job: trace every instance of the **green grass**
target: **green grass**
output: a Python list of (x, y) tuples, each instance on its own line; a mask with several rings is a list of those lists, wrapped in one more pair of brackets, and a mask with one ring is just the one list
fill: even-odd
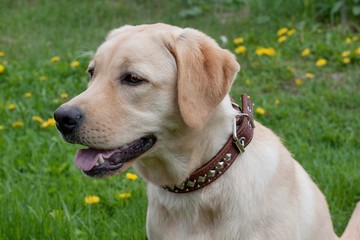
[[(257, 120), (274, 130), (279, 135), (298, 161), (304, 166), (327, 197), (336, 231), (340, 234), (344, 229), (356, 202), (360, 200), (360, 139), (360, 94), (360, 56), (353, 51), (360, 47), (360, 39), (347, 44), (345, 38), (360, 37), (358, 33), (349, 30), (359, 28), (358, 23), (352, 21), (352, 28), (329, 25), (330, 19), (321, 9), (331, 8), (335, 1), (321, 1), (329, 4), (321, 8), (312, 1), (293, 1), (297, 8), (290, 8), (290, 4), (279, 0), (272, 6), (262, 5), (265, 1), (132, 1), (17, 1), (5, 0), (0, 11), (0, 48), (5, 54), (0, 60), (5, 69), (0, 75), (0, 147), (1, 158), (0, 175), (0, 239), (145, 239), (146, 194), (143, 180), (130, 181), (123, 175), (101, 180), (95, 180), (83, 176), (73, 163), (74, 153), (78, 147), (65, 143), (60, 137), (54, 127), (41, 128), (41, 124), (32, 120), (32, 116), (39, 116), (46, 120), (51, 117), (55, 109), (62, 103), (85, 89), (88, 77), (85, 73), (88, 58), (84, 53), (95, 50), (110, 29), (126, 24), (136, 24), (154, 22), (165, 22), (183, 27), (188, 26), (202, 30), (220, 42), (221, 34), (230, 40), (222, 46), (233, 51), (237, 45), (231, 42), (233, 38), (243, 36), (246, 53), (237, 56), (242, 68), (232, 90), (232, 95), (238, 98), (243, 91), (248, 93), (257, 106), (265, 109), (265, 115), (257, 115)], [(278, 43), (277, 30), (282, 27), (294, 28), (297, 32), (283, 43)], [(277, 54), (272, 57), (255, 55), (257, 47), (273, 47)], [(94, 194), (101, 198), (98, 204), (86, 205), (83, 198)], [(351, 63), (343, 64), (341, 53), (351, 49)], [(325, 58), (329, 62), (323, 68), (316, 67), (315, 63), (318, 58)], [(302, 58), (300, 53), (305, 48), (311, 49), (311, 55)], [(118, 194), (131, 192), (131, 198), (121, 200)], [(77, 58), (81, 65), (73, 69), (69, 63)], [(24, 127), (13, 128), (12, 123), (22, 120)], [(62, 59), (54, 64), (49, 61), (55, 55)], [(302, 79), (303, 83), (300, 87), (295, 84), (295, 79)], [(307, 72), (314, 74), (314, 78), (304, 78)], [(68, 93), (68, 98), (62, 100), (61, 93)], [(10, 103), (15, 105), (15, 110), (9, 110)], [(287, 9), (299, 9), (290, 14)], [(24, 96), (29, 91), (32, 97)]]

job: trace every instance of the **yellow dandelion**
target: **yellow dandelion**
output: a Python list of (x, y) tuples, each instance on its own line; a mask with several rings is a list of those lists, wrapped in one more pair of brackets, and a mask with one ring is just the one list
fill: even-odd
[(59, 62), (60, 61), (60, 57), (59, 56), (55, 56), (50, 59), (50, 60), (52, 63)]
[(0, 51), (0, 57), (6, 56), (4, 55), (6, 54), (2, 51)]
[(344, 51), (343, 53), (342, 51), (341, 57), (345, 58), (346, 57), (350, 56), (351, 52), (352, 51)]
[(48, 120), (43, 122), (41, 125), (42, 128), (47, 128), (53, 126), (55, 126), (56, 122), (54, 118), (49, 118)]
[(343, 58), (342, 62), (343, 60), (343, 63), (347, 64), (351, 62), (350, 58), (346, 57), (344, 58)]
[(31, 92), (27, 92), (24, 94), (25, 95), (23, 96), (28, 98), (32, 97), (32, 93)]
[(1, 64), (0, 65), (0, 73), (3, 73), (5, 70), (5, 66)]
[(359, 38), (357, 36), (353, 36), (352, 39), (352, 41), (357, 41)]
[(18, 121), (14, 122), (11, 124), (13, 128), (19, 128), (24, 126), (24, 122), (22, 121)]
[(355, 50), (355, 54), (360, 55), (360, 47), (359, 47)]
[(280, 104), (280, 100), (279, 99), (275, 99), (275, 105), (279, 105)]
[(280, 38), (279, 36), (278, 42), (281, 43), (286, 41), (287, 37), (285, 36), (281, 36)]
[(94, 204), (96, 204), (100, 202), (100, 197), (96, 196), (97, 195), (93, 195), (91, 196), (86, 196), (84, 200), (85, 204), (89, 205)]
[(302, 54), (300, 55), (304, 57), (309, 55), (310, 53), (310, 49), (309, 48), (305, 48), (301, 53)]
[(291, 36), (295, 34), (296, 30), (294, 29), (292, 29), (288, 31), (287, 34), (289, 36)]
[(60, 97), (62, 98), (60, 99), (67, 99), (68, 98), (68, 94), (64, 92), (65, 93), (61, 93)]
[(239, 38), (236, 38), (232, 41), (236, 44), (240, 44), (244, 42), (244, 39), (241, 37), (237, 37)]
[(274, 56), (276, 52), (275, 52), (274, 48), (269, 48), (265, 49), (265, 54), (269, 56)]
[(298, 87), (299, 86), (303, 85), (303, 80), (301, 79), (295, 79), (295, 83)]
[(349, 37), (347, 37), (345, 41), (347, 45), (348, 44), (351, 44), (352, 43), (352, 39)]
[(246, 47), (244, 46), (240, 46), (235, 49), (235, 53), (240, 54), (244, 54), (246, 51)]
[(10, 104), (8, 107), (9, 110), (12, 111), (16, 109), (16, 106), (14, 104)]
[(77, 61), (72, 61), (70, 65), (72, 66), (70, 67), (76, 68), (74, 67), (78, 67), (80, 63)]
[(47, 79), (47, 77), (45, 76), (40, 76), (39, 80), (42, 81), (48, 80)]
[(251, 81), (248, 79), (246, 79), (245, 82), (247, 85), (251, 85)]
[(265, 55), (270, 56), (274, 56), (276, 53), (274, 48), (257, 48), (255, 53), (260, 56)]
[(281, 36), (287, 33), (288, 32), (288, 28), (282, 28), (278, 30), (277, 35), (280, 36)]
[(316, 61), (316, 66), (321, 67), (325, 66), (327, 64), (327, 60), (323, 58), (320, 59)]
[(128, 180), (132, 180), (133, 181), (137, 180), (138, 176), (136, 174), (130, 173), (126, 173), (126, 177)]
[(314, 74), (310, 73), (306, 73), (305, 76), (307, 78), (313, 78), (314, 76)]
[(32, 120), (39, 123), (43, 123), (44, 121), (41, 117), (37, 116), (32, 116)]
[(117, 196), (119, 196), (119, 198), (124, 199), (130, 198), (131, 196), (131, 194), (129, 193), (121, 193)]
[(2, 125), (0, 125), (0, 130), (4, 130), (6, 128)]
[(56, 98), (51, 101), (56, 104), (60, 103), (60, 100)]
[(257, 110), (255, 110), (257, 114), (262, 115), (266, 114), (265, 113), (265, 110), (263, 108), (259, 107), (257, 108), (255, 109)]

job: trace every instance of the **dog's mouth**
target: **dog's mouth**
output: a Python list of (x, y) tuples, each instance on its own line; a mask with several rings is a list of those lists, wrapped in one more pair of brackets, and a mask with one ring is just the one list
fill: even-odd
[(120, 171), (124, 164), (139, 157), (153, 147), (157, 140), (155, 136), (151, 134), (140, 138), (132, 142), (115, 149), (109, 150), (105, 150), (95, 149), (91, 148), (78, 150), (76, 154), (76, 166), (82, 170), (86, 175), (93, 177), (104, 177), (113, 175)]

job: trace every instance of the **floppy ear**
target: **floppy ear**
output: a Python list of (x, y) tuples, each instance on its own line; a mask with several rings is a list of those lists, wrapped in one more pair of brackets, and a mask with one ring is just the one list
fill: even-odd
[(203, 33), (193, 29), (183, 29), (175, 39), (175, 43), (172, 47), (172, 52), (176, 59), (178, 80), (177, 84), (178, 96), (178, 103), (183, 120), (189, 127), (196, 128), (202, 128), (211, 113), (222, 100), (229, 91), (236, 74), (241, 69), (236, 60), (234, 55), (228, 51), (219, 47), (215, 41)]

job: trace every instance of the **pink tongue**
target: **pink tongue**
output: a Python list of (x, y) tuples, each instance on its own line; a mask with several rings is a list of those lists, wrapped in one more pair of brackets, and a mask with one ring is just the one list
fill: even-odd
[(104, 158), (108, 158), (116, 151), (114, 150), (100, 150), (92, 149), (88, 148), (90, 149), (82, 149), (77, 151), (75, 159), (76, 159), (76, 166), (81, 169), (85, 171), (88, 171), (92, 169), (95, 165), (100, 155)]

